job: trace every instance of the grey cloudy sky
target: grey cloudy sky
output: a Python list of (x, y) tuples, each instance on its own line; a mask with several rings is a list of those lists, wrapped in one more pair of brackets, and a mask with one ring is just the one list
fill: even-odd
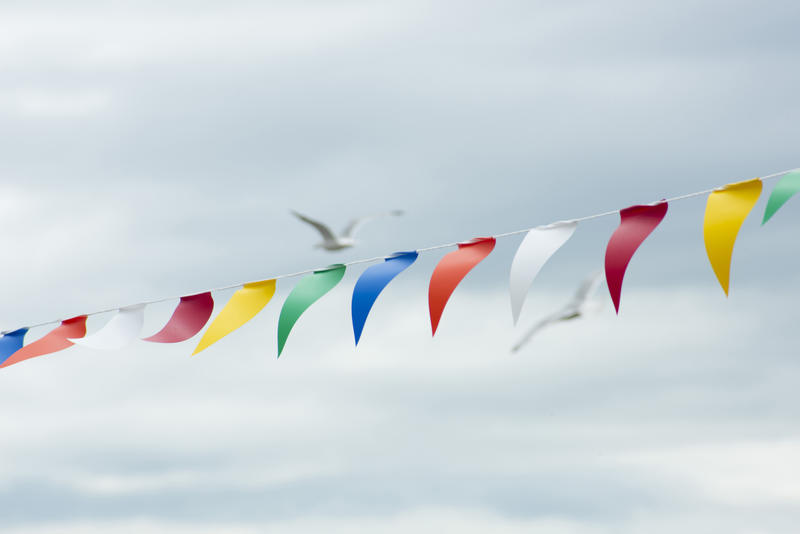
[[(0, 325), (4, 328), (345, 261), (577, 217), (798, 167), (800, 7), (796, 2), (580, 2), (403, 0), (378, 2), (0, 2), (0, 204), (6, 253)], [(516, 336), (506, 296), (508, 269), (518, 238), (509, 238), (457, 289), (434, 340), (430, 340), (425, 283), (442, 252), (427, 253), (384, 292), (374, 309), (357, 352), (352, 346), (348, 299), (360, 266), (300, 320), (280, 361), (275, 358), (276, 316), (292, 282), (281, 284), (275, 299), (255, 320), (193, 359), (192, 345), (144, 346), (106, 354), (78, 348), (4, 369), (0, 376), (0, 534), (280, 532), (537, 532), (552, 534), (670, 532), (791, 533), (800, 519), (800, 446), (796, 309), (800, 209), (791, 203), (762, 229), (758, 224), (764, 198), (744, 226), (735, 252), (732, 297), (726, 301), (706, 261), (701, 232), (703, 198), (677, 203), (631, 264), (618, 318), (601, 289), (603, 311), (590, 321), (551, 328), (520, 354), (507, 353)], [(579, 279), (598, 266), (616, 220), (612, 217), (585, 223), (541, 275), (523, 311), (522, 328), (567, 299)], [(352, 214), (406, 208), (404, 218), (376, 221), (362, 230), (359, 248), (333, 255), (310, 248), (318, 236), (288, 215), (293, 208), (342, 226)], [(172, 302), (148, 309), (148, 333), (169, 315)]]

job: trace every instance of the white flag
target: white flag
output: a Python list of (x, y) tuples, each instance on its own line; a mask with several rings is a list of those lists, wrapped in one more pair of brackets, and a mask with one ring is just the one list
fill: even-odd
[(77, 338), (68, 340), (78, 345), (94, 349), (105, 350), (120, 349), (139, 337), (144, 321), (144, 305), (139, 304), (132, 306), (120, 308), (117, 313), (102, 329), (91, 335), (81, 338)]
[(526, 235), (519, 247), (512, 263), (510, 274), (510, 293), (514, 325), (517, 323), (521, 310), (530, 286), (542, 267), (555, 252), (571, 237), (577, 227), (577, 221), (565, 221), (551, 224), (547, 226), (531, 229)]

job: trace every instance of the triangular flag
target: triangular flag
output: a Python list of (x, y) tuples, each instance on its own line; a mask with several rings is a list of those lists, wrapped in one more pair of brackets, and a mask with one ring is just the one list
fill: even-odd
[(162, 343), (178, 343), (189, 339), (198, 333), (208, 321), (213, 311), (214, 302), (210, 291), (200, 294), (181, 297), (177, 306), (169, 320), (158, 333), (143, 339), (144, 341)]
[(668, 207), (667, 202), (661, 202), (654, 205), (638, 205), (629, 207), (620, 211), (620, 224), (611, 237), (607, 246), (605, 257), (605, 269), (607, 285), (617, 313), (619, 312), (622, 284), (627, 267), (636, 250), (660, 223), (666, 215)]
[(373, 266), (365, 270), (356, 282), (353, 293), (351, 307), (351, 313), (356, 345), (358, 344), (365, 323), (369, 313), (376, 299), (389, 282), (401, 272), (414, 263), (418, 256), (416, 251), (410, 252), (399, 252), (385, 259), (383, 263)]
[(762, 225), (766, 223), (790, 198), (800, 190), (800, 169), (785, 174), (778, 182), (775, 186), (768, 200), (763, 219)]
[(0, 365), (4, 362), (15, 352), (22, 348), (25, 334), (28, 332), (28, 328), (20, 328), (20, 329), (4, 334), (0, 339)]
[(280, 313), (278, 328), (278, 358), (282, 352), (290, 332), (296, 322), (305, 310), (339, 283), (345, 274), (345, 265), (338, 264), (312, 273), (299, 281), (287, 298)]
[(532, 229), (528, 232), (518, 248), (513, 260), (510, 273), (510, 292), (513, 321), (516, 324), (529, 289), (540, 270), (553, 254), (573, 235), (578, 223), (574, 221), (557, 222), (547, 226)]
[(443, 311), (452, 293), (464, 277), (479, 263), (489, 255), (494, 248), (496, 241), (492, 236), (485, 238), (476, 238), (469, 242), (458, 244), (458, 250), (449, 253), (442, 258), (435, 268), (429, 284), (429, 308), (432, 330), (432, 335), (435, 335)]
[(144, 305), (140, 304), (119, 309), (116, 315), (100, 330), (89, 336), (69, 339), (75, 344), (85, 347), (100, 350), (114, 350), (122, 348), (138, 338), (144, 321)]
[(275, 292), (276, 284), (275, 280), (264, 281), (245, 284), (242, 288), (234, 293), (226, 305), (214, 320), (204, 334), (194, 351), (193, 355), (200, 352), (230, 333), (242, 326), (260, 312), (272, 298)]
[(704, 220), (704, 238), (707, 254), (711, 265), (718, 280), (726, 295), (729, 291), (730, 269), (733, 249), (739, 229), (759, 198), (762, 188), (762, 183), (760, 179), (755, 179), (726, 185), (722, 189), (712, 192), (708, 197)]

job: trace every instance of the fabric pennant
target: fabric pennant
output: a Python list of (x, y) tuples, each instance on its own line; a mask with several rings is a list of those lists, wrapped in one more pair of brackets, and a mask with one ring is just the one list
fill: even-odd
[(760, 179), (756, 179), (730, 184), (709, 194), (704, 219), (704, 238), (707, 254), (713, 270), (727, 297), (729, 291), (730, 269), (733, 249), (739, 229), (759, 198), (762, 188), (762, 183)]
[(242, 288), (235, 292), (225, 306), (217, 316), (206, 331), (192, 354), (197, 354), (219, 340), (242, 326), (258, 314), (268, 303), (274, 295), (276, 288), (276, 280), (269, 280), (245, 284)]
[(209, 320), (214, 308), (214, 302), (210, 291), (199, 294), (181, 297), (177, 306), (169, 320), (158, 333), (143, 339), (144, 341), (162, 343), (178, 343), (189, 339), (199, 332)]
[(6, 361), (10, 356), (21, 348), (22, 348), (25, 334), (29, 331), (27, 328), (21, 328), (5, 334), (0, 337), (0, 364)]
[(365, 270), (359, 278), (355, 285), (352, 298), (351, 311), (353, 328), (355, 337), (355, 345), (359, 342), (366, 320), (375, 301), (384, 288), (400, 273), (416, 261), (418, 254), (415, 250), (410, 252), (399, 252), (385, 259), (383, 263), (373, 266)]
[(86, 331), (86, 322), (87, 316), (83, 315), (62, 321), (61, 325), (57, 327), (43, 337), (21, 348), (15, 352), (0, 365), (0, 368), (6, 367), (25, 360), (63, 350), (72, 346), (73, 342), (69, 339), (74, 339), (85, 335)]
[(68, 340), (78, 345), (88, 348), (100, 350), (114, 350), (123, 348), (139, 337), (144, 320), (144, 305), (140, 304), (119, 309), (117, 313), (103, 328), (91, 335), (83, 337), (78, 337)]
[(518, 248), (513, 260), (510, 273), (510, 293), (513, 321), (516, 326), (527, 294), (536, 276), (544, 265), (554, 253), (570, 239), (577, 227), (577, 221), (564, 221), (541, 227), (532, 229), (528, 232)]
[(664, 201), (653, 205), (636, 205), (620, 210), (620, 225), (613, 233), (607, 245), (605, 257), (605, 272), (608, 289), (617, 313), (619, 313), (622, 286), (625, 273), (629, 263), (637, 249), (661, 222), (664, 218), (668, 209), (668, 203)]
[(460, 282), (473, 268), (490, 254), (494, 248), (496, 241), (492, 236), (485, 238), (476, 238), (469, 242), (458, 244), (458, 250), (449, 253), (442, 258), (436, 266), (432, 275), (429, 286), (429, 308), (432, 330), (432, 335), (435, 335), (443, 311), (451, 295)]
[(786, 174), (781, 178), (775, 186), (768, 200), (763, 219), (762, 225), (766, 223), (790, 198), (800, 190), (800, 168)]
[(288, 337), (293, 327), (301, 315), (315, 302), (323, 296), (339, 283), (345, 274), (345, 265), (337, 264), (321, 270), (316, 271), (300, 280), (288, 296), (280, 313), (278, 327), (278, 357), (280, 357)]

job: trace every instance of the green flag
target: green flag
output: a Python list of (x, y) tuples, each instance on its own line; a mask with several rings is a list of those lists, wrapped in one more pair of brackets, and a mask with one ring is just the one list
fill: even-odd
[(305, 310), (339, 283), (345, 274), (345, 265), (337, 264), (322, 270), (316, 271), (301, 280), (294, 288), (287, 298), (280, 313), (278, 328), (278, 357), (281, 354), (289, 334), (296, 322)]
[(769, 198), (763, 218), (762, 225), (766, 223), (792, 196), (800, 190), (800, 169), (785, 174), (775, 186)]

